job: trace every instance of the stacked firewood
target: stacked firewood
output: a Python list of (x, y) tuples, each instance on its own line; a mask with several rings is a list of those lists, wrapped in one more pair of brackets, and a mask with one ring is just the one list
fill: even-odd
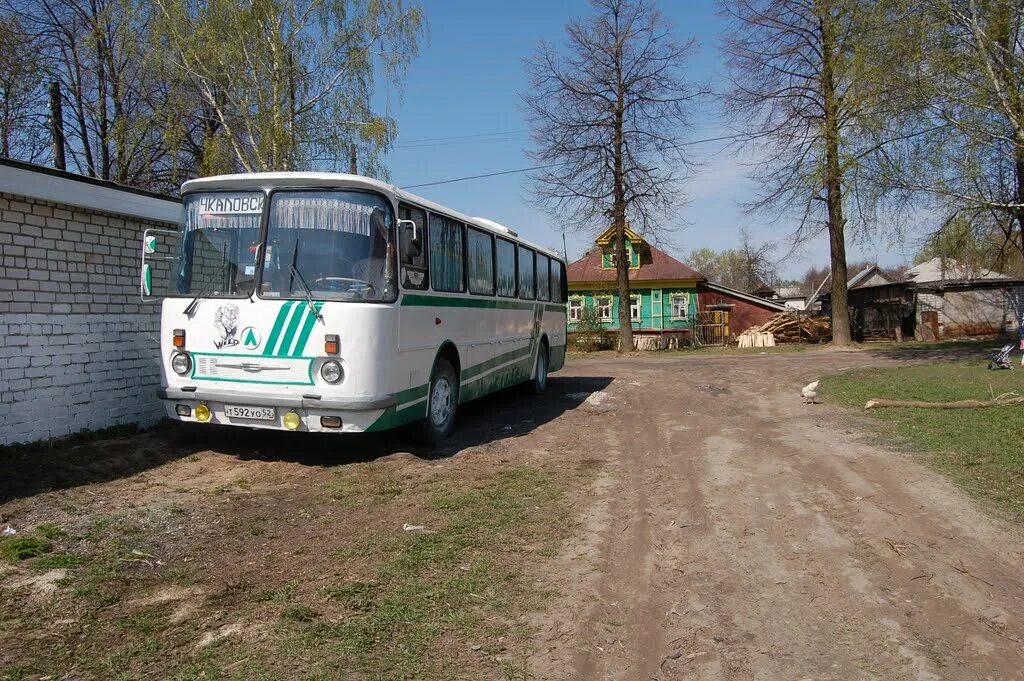
[(814, 342), (828, 341), (831, 337), (831, 329), (829, 317), (819, 317), (801, 316), (795, 313), (782, 312), (775, 315), (756, 330), (762, 333), (771, 333), (777, 343)]

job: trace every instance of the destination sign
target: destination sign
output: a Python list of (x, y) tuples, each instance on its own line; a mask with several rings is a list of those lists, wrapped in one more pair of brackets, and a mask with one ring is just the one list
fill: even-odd
[(262, 214), (265, 196), (261, 193), (255, 194), (234, 195), (228, 194), (216, 194), (199, 197), (199, 215), (223, 215), (256, 214)]

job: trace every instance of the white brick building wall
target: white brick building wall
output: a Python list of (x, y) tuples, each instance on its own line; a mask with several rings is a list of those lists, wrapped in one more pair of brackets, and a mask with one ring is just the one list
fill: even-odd
[(147, 227), (169, 228), (171, 224), (150, 218), (175, 215), (177, 202), (134, 194), (124, 204), (143, 199), (154, 202), (148, 216), (130, 216), (80, 205), (75, 206), (46, 199), (66, 194), (80, 204), (90, 202), (88, 196), (98, 195), (93, 204), (118, 207), (123, 203), (109, 200), (128, 192), (38, 172), (39, 192), (9, 178), (10, 167), (0, 167), (0, 421), (0, 444), (35, 441), (76, 432), (132, 423), (148, 426), (161, 418), (164, 411), (154, 392), (159, 385), (157, 304), (141, 302), (138, 292), (141, 233)]

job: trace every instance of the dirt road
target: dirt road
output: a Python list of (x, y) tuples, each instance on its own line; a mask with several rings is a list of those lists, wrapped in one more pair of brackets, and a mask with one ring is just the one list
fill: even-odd
[(606, 390), (590, 396), (580, 409), (589, 412), (586, 454), (601, 469), (584, 515), (583, 533), (561, 559), (563, 601), (545, 619), (535, 669), (546, 679), (911, 679), (1024, 679), (1024, 545), (1020, 532), (982, 513), (957, 490), (908, 456), (874, 445), (851, 418), (826, 405), (803, 405), (797, 388), (828, 371), (889, 361), (857, 353), (811, 353), (769, 357), (638, 359), (609, 363), (587, 359), (573, 362), (571, 372), (583, 375), (607, 372), (615, 379)]
[[(1, 462), (0, 520), (28, 532), (47, 523), (61, 527), (64, 562), (0, 564), (0, 678), (339, 678), (337, 669), (354, 670), (345, 678), (805, 680), (1024, 680), (1024, 536), (1019, 528), (994, 518), (910, 454), (880, 445), (853, 415), (828, 405), (803, 405), (796, 391), (812, 379), (844, 368), (905, 361), (907, 357), (824, 351), (773, 355), (674, 355), (573, 358), (540, 400), (511, 390), (465, 408), (455, 437), (441, 453), (405, 452), (406, 442), (392, 435), (343, 439), (178, 427)], [(436, 534), (409, 532), (407, 522), (423, 526)]]

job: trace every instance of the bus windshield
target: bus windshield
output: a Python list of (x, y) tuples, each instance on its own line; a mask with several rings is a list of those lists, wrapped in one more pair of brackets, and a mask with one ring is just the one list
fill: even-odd
[(394, 219), (391, 206), (382, 196), (368, 192), (306, 190), (302, 191), (280, 191), (272, 194), (260, 292), (261, 297), (303, 297), (307, 290), (316, 299), (390, 302), (396, 300), (397, 290), (394, 278), (393, 247), (392, 238)]
[(183, 202), (182, 252), (176, 285), (177, 292), (182, 295), (209, 296), (250, 296), (254, 289), (260, 228), (265, 195), (261, 192), (211, 192), (186, 195)]

